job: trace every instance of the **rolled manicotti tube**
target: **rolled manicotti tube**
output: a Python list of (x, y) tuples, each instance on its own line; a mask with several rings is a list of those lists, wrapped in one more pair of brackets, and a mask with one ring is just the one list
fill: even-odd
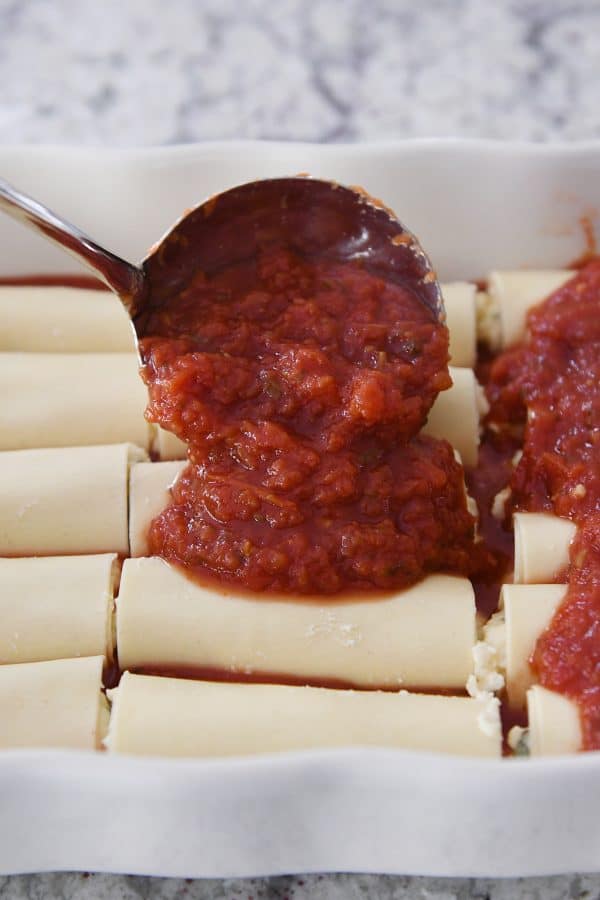
[(135, 352), (134, 334), (130, 319), (117, 296), (109, 291), (57, 286), (1, 285), (0, 290), (0, 351), (20, 351), (41, 353), (122, 352)]
[(475, 607), (472, 586), (467, 579), (442, 575), (430, 576), (409, 589), (387, 596), (343, 601), (236, 593), (220, 585), (203, 585), (189, 579), (182, 570), (157, 557), (125, 560), (117, 603), (117, 645), (121, 668), (171, 673), (185, 671), (200, 675), (217, 670), (227, 675), (266, 675), (278, 680), (290, 680), (316, 684), (336, 682), (366, 688), (463, 689), (473, 668), (472, 649), (476, 639)]
[(515, 709), (525, 707), (527, 692), (535, 680), (529, 661), (534, 651), (537, 640), (550, 623), (556, 610), (566, 595), (567, 586), (560, 584), (507, 584), (502, 587), (501, 604), (504, 608), (506, 645), (506, 683), (508, 703)]
[(487, 290), (477, 290), (475, 298), (476, 316), (476, 338), (494, 353), (501, 351), (503, 347), (502, 325), (500, 319), (500, 314), (497, 302), (491, 298)]
[(113, 638), (112, 617), (115, 589), (119, 571), (118, 557), (114, 554), (84, 556), (16, 558), (0, 558), (0, 664), (20, 663), (76, 657), (103, 656), (108, 664), (113, 661)]
[(576, 526), (571, 520), (544, 513), (517, 513), (513, 516), (514, 538), (514, 581), (519, 584), (550, 583), (557, 580), (569, 564), (569, 549), (576, 532)]
[(0, 556), (46, 556), (112, 552), (124, 555), (129, 553), (128, 526), (128, 470), (132, 462), (148, 458), (143, 450), (127, 443), (100, 446), (7, 451), (0, 454)]
[(535, 684), (527, 693), (527, 703), (529, 726), (529, 748), (532, 756), (544, 756), (568, 754), (582, 750), (583, 741), (580, 714), (577, 704), (568, 698)]
[(148, 533), (151, 522), (171, 501), (170, 489), (187, 464), (185, 461), (166, 461), (157, 463), (141, 462), (131, 467), (129, 489), (129, 528), (130, 556), (136, 557), (149, 555)]
[(159, 459), (164, 461), (181, 460), (187, 458), (187, 445), (174, 434), (156, 425), (153, 441), (153, 452)]
[(441, 287), (446, 313), (446, 323), (449, 329), (450, 345), (450, 359), (453, 366), (473, 368), (476, 361), (476, 285), (468, 282), (443, 283)]
[(483, 329), (482, 339), (490, 338), (494, 330), (494, 318), (499, 326), (499, 342), (503, 349), (524, 340), (526, 333), (526, 320), (528, 311), (540, 303), (574, 276), (574, 272), (570, 270), (525, 270), (523, 271), (492, 271), (489, 276), (487, 290), (489, 305), (486, 317), (480, 320), (480, 325)]
[[(472, 466), (476, 464), (479, 444), (480, 418), (485, 401), (483, 392), (476, 379), (472, 369), (449, 366), (449, 370), (453, 381), (452, 386), (439, 394), (429, 414), (428, 420), (422, 431), (435, 438), (448, 440), (459, 453), (464, 465)], [(161, 460), (173, 460), (186, 458), (188, 446), (170, 432), (158, 428), (154, 441), (154, 451)]]
[(101, 691), (103, 656), (75, 659), (65, 659), (0, 666), (0, 710), (3, 726), (0, 730), (0, 748), (53, 747), (84, 749), (101, 749), (108, 722), (108, 708), (106, 700)]
[(0, 450), (9, 450), (131, 442), (147, 449), (151, 446), (152, 427), (143, 417), (148, 395), (139, 374), (139, 363), (136, 355), (129, 353), (86, 354), (30, 353), (0, 353)]
[(110, 692), (112, 705), (110, 726), (106, 744), (110, 752), (161, 756), (200, 757), (238, 756), (282, 751), (358, 745), (363, 746), (392, 747), (491, 757), (498, 756), (500, 751), (500, 729), (497, 701), (483, 701), (469, 698), (387, 692), (370, 692), (265, 684), (228, 684), (139, 675), (125, 673), (117, 689)]
[(480, 430), (480, 414), (482, 409), (483, 395), (472, 369), (449, 367), (453, 383), (451, 388), (438, 394), (422, 432), (433, 437), (446, 440), (457, 450), (464, 466), (473, 466), (477, 464)]

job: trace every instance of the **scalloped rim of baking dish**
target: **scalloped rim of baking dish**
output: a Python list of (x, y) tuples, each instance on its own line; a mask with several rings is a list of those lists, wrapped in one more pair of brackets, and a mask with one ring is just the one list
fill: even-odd
[[(493, 761), (400, 751), (357, 748), (217, 760), (148, 759), (59, 751), (0, 751), (0, 874), (67, 869), (195, 877), (234, 877), (329, 870), (448, 876), (519, 876), (600, 870), (600, 823), (595, 802), (600, 788), (600, 753), (550, 759)], [(302, 172), (362, 185), (385, 199), (419, 236), (442, 278), (479, 277), (492, 267), (561, 266), (585, 250), (582, 216), (600, 232), (600, 142), (545, 145), (452, 139), (348, 145), (324, 145), (243, 141), (138, 149), (15, 146), (0, 148), (0, 173), (49, 204), (125, 256), (139, 259), (182, 212), (214, 191), (249, 179)], [(0, 219), (2, 274), (78, 271), (67, 258), (5, 217)]]

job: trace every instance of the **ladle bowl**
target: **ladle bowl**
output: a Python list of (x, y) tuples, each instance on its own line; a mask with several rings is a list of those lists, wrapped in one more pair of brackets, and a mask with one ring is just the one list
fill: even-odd
[(252, 181), (215, 195), (185, 213), (151, 250), (139, 265), (132, 264), (97, 244), (80, 230), (38, 202), (0, 180), (0, 209), (37, 231), (75, 256), (96, 274), (122, 301), (132, 321), (137, 341), (147, 336), (146, 328), (153, 311), (162, 310), (190, 281), (200, 269), (208, 277), (237, 263), (250, 260), (270, 245), (283, 246), (308, 259), (350, 263), (357, 262), (382, 279), (410, 290), (430, 312), (433, 321), (444, 321), (445, 315), (440, 286), (429, 261), (415, 236), (398, 221), (393, 212), (362, 190), (304, 176)]

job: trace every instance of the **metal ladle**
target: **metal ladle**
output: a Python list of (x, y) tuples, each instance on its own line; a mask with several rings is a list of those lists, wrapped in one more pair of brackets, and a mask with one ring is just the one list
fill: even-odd
[(341, 186), (335, 183), (301, 176), (257, 181), (238, 186), (210, 198), (184, 215), (151, 250), (139, 266), (129, 263), (97, 244), (76, 227), (54, 213), (45, 206), (0, 180), (0, 208), (69, 252), (91, 269), (121, 300), (131, 318), (138, 341), (147, 335), (146, 327), (153, 311), (162, 309), (184, 288), (200, 268), (208, 277), (239, 262), (251, 260), (264, 248), (275, 244), (284, 246), (308, 259), (341, 262), (361, 261), (367, 269), (385, 280), (409, 289), (429, 309), (433, 321), (445, 321), (441, 289), (428, 259), (416, 238), (399, 222), (391, 211), (359, 189)]

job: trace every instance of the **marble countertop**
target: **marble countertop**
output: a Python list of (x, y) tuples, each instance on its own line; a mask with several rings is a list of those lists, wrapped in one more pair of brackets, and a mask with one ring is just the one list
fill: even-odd
[(170, 0), (119, 0), (37, 3), (32, 0), (1, 0), (0, 5), (0, 131), (3, 141), (131, 145), (184, 142), (223, 138), (259, 138), (319, 141), (347, 141), (439, 135), (546, 140), (600, 137), (600, 105), (597, 101), (597, 62), (600, 55), (600, 7), (595, 0), (496, 0), (432, 0), (419, 4), (406, 0)]
[[(471, 0), (329, 0), (155, 0), (52, 0), (0, 0), (0, 134), (3, 142), (136, 146), (230, 138), (254, 138), (317, 141), (350, 141), (446, 135), (544, 141), (600, 138), (600, 106), (597, 89), (600, 54), (600, 4), (595, 0), (498, 0), (494, 4)], [(157, 900), (206, 898), (350, 900), (354, 898), (520, 900), (600, 897), (600, 876), (566, 876), (506, 881), (331, 875), (228, 881), (195, 881), (55, 874), (0, 878), (0, 900), (34, 898)]]
[(58, 873), (0, 878), (0, 900), (117, 900), (598, 900), (600, 877), (578, 875), (542, 878), (495, 880), (489, 879), (452, 879), (365, 875), (312, 875), (254, 879), (237, 879), (194, 881), (181, 879), (150, 879), (141, 877)]

